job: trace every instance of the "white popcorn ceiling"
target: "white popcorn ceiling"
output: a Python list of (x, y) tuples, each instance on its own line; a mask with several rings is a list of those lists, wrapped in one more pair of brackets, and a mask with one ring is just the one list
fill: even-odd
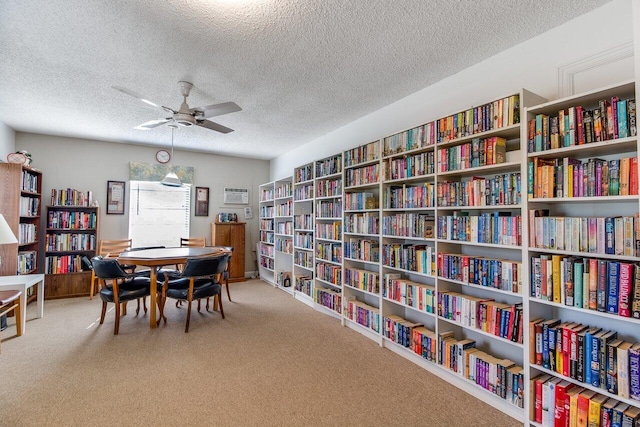
[(134, 130), (135, 125), (167, 115), (110, 87), (116, 85), (131, 89), (158, 103), (177, 109), (182, 101), (177, 81), (186, 79), (195, 85), (187, 102), (193, 107), (234, 100), (244, 111), (210, 119), (236, 131), (225, 135), (199, 127), (179, 128), (175, 138), (175, 148), (268, 160), (317, 138), (491, 56), (602, 5), (606, 0), (313, 0), (109, 0), (1, 0), (0, 5), (0, 121), (18, 131), (167, 147), (172, 143), (167, 125), (148, 131)]

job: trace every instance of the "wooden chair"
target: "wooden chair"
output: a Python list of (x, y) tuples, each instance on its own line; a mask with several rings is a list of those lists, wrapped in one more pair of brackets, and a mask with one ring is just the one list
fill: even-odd
[[(132, 239), (121, 239), (119, 240), (99, 240), (96, 256), (100, 256), (104, 258), (116, 258), (121, 253), (130, 249), (132, 244)], [(93, 269), (92, 273), (90, 285), (90, 299), (92, 299), (96, 290), (99, 290), (99, 281)], [(127, 271), (128, 266), (121, 266)]]
[(17, 336), (21, 336), (23, 332), (22, 329), (22, 322), (20, 321), (23, 308), (20, 299), (22, 292), (18, 291), (11, 290), (9, 291), (0, 291), (0, 317), (5, 315), (10, 312), (13, 311), (16, 320)]
[(181, 238), (180, 241), (180, 246), (183, 247), (206, 247), (206, 238), (202, 237), (196, 237), (192, 238)]

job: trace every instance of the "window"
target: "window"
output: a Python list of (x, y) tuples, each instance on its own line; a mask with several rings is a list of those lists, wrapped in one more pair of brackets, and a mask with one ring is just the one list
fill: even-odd
[(129, 185), (130, 190), (129, 235), (135, 247), (161, 246), (172, 247), (179, 246), (180, 238), (189, 236), (190, 224), (190, 204), (191, 185), (185, 184), (181, 187), (167, 187), (158, 182), (138, 181), (131, 180)]

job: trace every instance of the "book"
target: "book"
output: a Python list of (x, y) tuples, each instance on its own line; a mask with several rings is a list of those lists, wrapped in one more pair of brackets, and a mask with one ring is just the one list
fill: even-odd
[(577, 402), (577, 427), (587, 427), (589, 416), (589, 409), (591, 400), (596, 394), (596, 392), (592, 390), (586, 390), (578, 395)]
[(629, 406), (623, 413), (621, 427), (635, 427), (639, 425), (640, 419), (640, 408), (633, 406)]
[(533, 384), (534, 392), (532, 395), (533, 399), (533, 403), (531, 406), (533, 413), (531, 419), (539, 423), (543, 422), (542, 421), (542, 390), (543, 384), (551, 378), (551, 375), (547, 374), (541, 374), (531, 380)]
[(632, 345), (630, 349), (628, 350), (629, 354), (629, 396), (633, 399), (640, 400), (640, 344), (637, 343)]
[(618, 352), (617, 348), (623, 341), (619, 339), (616, 339), (606, 344), (606, 367), (605, 380), (606, 388), (609, 393), (616, 394), (618, 393)]
[(598, 394), (592, 397), (589, 404), (588, 421), (588, 427), (600, 427), (601, 415), (601, 407), (604, 402), (609, 398), (604, 395)]
[(563, 426), (568, 421), (567, 412), (565, 409), (565, 405), (567, 397), (567, 393), (570, 389), (574, 387), (574, 384), (566, 380), (562, 380), (556, 384), (555, 391), (554, 425)]
[(633, 344), (627, 341), (622, 341), (617, 347), (617, 377), (618, 383), (617, 394), (622, 398), (629, 399), (629, 351)]
[(631, 294), (632, 295), (631, 302), (631, 315), (633, 318), (640, 319), (640, 263), (634, 263), (634, 269), (633, 284)]
[(618, 299), (618, 314), (623, 317), (631, 317), (631, 312), (632, 288), (634, 277), (634, 265), (630, 263), (620, 262), (619, 265)]
[(608, 271), (607, 280), (606, 311), (611, 314), (618, 314), (619, 306), (619, 283), (620, 267), (620, 263), (615, 261), (609, 261), (607, 264)]
[(629, 404), (622, 402), (620, 402), (613, 408), (612, 413), (612, 421), (611, 426), (622, 427), (622, 421), (624, 413), (630, 406)]

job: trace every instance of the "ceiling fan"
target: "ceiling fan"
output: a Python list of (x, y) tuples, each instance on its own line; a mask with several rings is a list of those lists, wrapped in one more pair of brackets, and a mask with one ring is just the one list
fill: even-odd
[(200, 107), (190, 108), (187, 103), (187, 99), (194, 84), (184, 81), (179, 82), (183, 99), (183, 101), (178, 111), (151, 101), (147, 98), (129, 89), (119, 86), (111, 86), (116, 90), (138, 99), (152, 106), (162, 109), (171, 115), (171, 117), (148, 121), (135, 127), (135, 129), (143, 130), (147, 130), (172, 122), (180, 126), (188, 127), (194, 125), (199, 126), (226, 134), (234, 130), (209, 120), (207, 118), (240, 111), (243, 109), (233, 102), (227, 102)]

